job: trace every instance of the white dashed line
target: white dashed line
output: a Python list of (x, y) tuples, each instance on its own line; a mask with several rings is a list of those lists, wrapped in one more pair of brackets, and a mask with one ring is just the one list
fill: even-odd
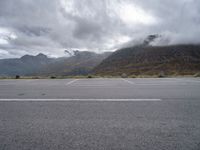
[(126, 79), (122, 79), (123, 81), (128, 83), (134, 85), (135, 83)]
[(66, 86), (67, 86), (79, 80), (80, 79), (76, 79), (71, 81), (67, 83), (66, 82)]
[(150, 83), (146, 84), (144, 83), (135, 84), (138, 86), (174, 86), (179, 85), (177, 86), (184, 85), (189, 85), (187, 84), (181, 83), (175, 84), (176, 83), (171, 84), (173, 83), (169, 84), (171, 83), (167, 84), (163, 84), (165, 83), (161, 84)]
[(106, 87), (108, 85), (92, 85), (85, 84), (81, 85), (73, 85), (74, 87), (78, 86), (79, 87)]
[(5, 101), (3, 102), (9, 101), (24, 102), (37, 101), (35, 102), (40, 101), (48, 102), (51, 101), (55, 102), (58, 101), (75, 101), (86, 102), (90, 101), (91, 102), (98, 102), (96, 101), (103, 102), (133, 102), (131, 101), (135, 102), (133, 101), (142, 102), (146, 102), (150, 101), (148, 102), (155, 101), (162, 101), (162, 99), (0, 99), (0, 101)]

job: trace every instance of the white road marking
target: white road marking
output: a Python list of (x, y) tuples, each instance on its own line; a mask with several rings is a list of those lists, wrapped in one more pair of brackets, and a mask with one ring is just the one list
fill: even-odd
[[(107, 87), (109, 85), (97, 85), (93, 84), (95, 85), (89, 84), (84, 84), (80, 85), (71, 85), (75, 87), (77, 86), (80, 87)], [(111, 86), (110, 85), (110, 87), (111, 87)]]
[(135, 83), (126, 79), (122, 79), (123, 81), (128, 83), (134, 85)]
[(86, 102), (90, 101), (97, 102), (97, 101), (102, 102), (133, 102), (131, 101), (135, 102), (133, 101), (142, 102), (146, 102), (150, 101), (148, 102), (155, 101), (162, 101), (162, 99), (0, 99), (0, 101), (5, 102), (9, 101), (13, 102), (11, 101), (22, 102), (27, 102), (25, 101), (29, 102), (36, 101), (36, 102), (38, 101), (42, 101), (46, 102), (51, 101), (55, 102), (58, 101), (75, 101)]
[(187, 85), (189, 85), (185, 83), (185, 84), (184, 83), (180, 83), (176, 84), (175, 83), (171, 84), (162, 84), (150, 83), (146, 84), (148, 83), (138, 83), (134, 85), (143, 86), (169, 86), (182, 85)]
[(67, 86), (79, 80), (80, 79), (75, 79), (71, 81), (67, 83), (66, 82), (66, 86)]

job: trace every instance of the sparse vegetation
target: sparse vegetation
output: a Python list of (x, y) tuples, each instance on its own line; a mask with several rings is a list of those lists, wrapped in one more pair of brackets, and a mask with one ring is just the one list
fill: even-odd
[(123, 78), (127, 78), (128, 77), (126, 73), (124, 73), (120, 76)]
[[(107, 58), (99, 65), (94, 69), (94, 74), (97, 75), (107, 76), (108, 75), (115, 76), (120, 75), (124, 73), (130, 76), (133, 74), (138, 77), (149, 76), (153, 77), (180, 76), (189, 76), (187, 75), (193, 76), (195, 73), (200, 71), (200, 45), (174, 45), (170, 46), (136, 46), (119, 50), (115, 52)], [(165, 73), (164, 75), (159, 72), (163, 72)]]
[(33, 76), (35, 77), (32, 77), (32, 79), (39, 79), (41, 78), (37, 76)]
[(130, 75), (129, 78), (137, 78), (137, 76), (135, 75)]
[(158, 76), (160, 78), (164, 78), (165, 77), (165, 73), (162, 71), (161, 71)]

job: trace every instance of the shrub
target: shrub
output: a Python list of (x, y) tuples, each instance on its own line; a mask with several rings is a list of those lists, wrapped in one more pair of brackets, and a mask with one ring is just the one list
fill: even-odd
[(164, 78), (165, 77), (165, 73), (162, 71), (161, 71), (158, 76), (160, 78)]
[(131, 75), (128, 77), (132, 78), (136, 78), (138, 76), (134, 75)]
[(94, 78), (90, 75), (88, 75), (87, 78)]
[(54, 76), (49, 77), (52, 79), (56, 79), (56, 77)]
[(127, 74), (125, 73), (124, 73), (120, 76), (123, 78), (127, 78)]
[(20, 79), (20, 76), (18, 75), (15, 76), (16, 79)]

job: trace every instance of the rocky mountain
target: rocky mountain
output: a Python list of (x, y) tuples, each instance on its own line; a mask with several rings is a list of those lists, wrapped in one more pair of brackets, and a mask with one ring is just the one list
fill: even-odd
[(67, 56), (68, 54), (68, 57), (74, 56), (80, 52), (81, 51), (75, 50), (64, 50), (64, 52)]
[(41, 54), (39, 54), (35, 56), (28, 55), (24, 55), (24, 56), (20, 58), (10, 59), (1, 59), (0, 62), (0, 76), (7, 76), (24, 75), (31, 75), (36, 72), (37, 72), (43, 68), (45, 66), (53, 62), (55, 60), (50, 58), (49, 58), (45, 55), (40, 53)]
[(99, 54), (92, 52), (85, 51), (79, 52), (81, 51), (76, 51), (73, 56), (66, 58), (62, 58), (58, 59), (54, 62), (42, 69), (42, 70), (40, 73), (43, 75), (73, 75), (86, 75), (92, 72), (91, 71), (91, 70), (98, 65), (106, 58), (112, 53), (108, 52), (100, 54)]
[(161, 37), (161, 35), (155, 34), (151, 35), (150, 35), (146, 37), (141, 45), (144, 46), (148, 46), (152, 44), (152, 42), (153, 42), (157, 39)]
[(108, 57), (111, 54), (109, 53), (98, 54), (96, 53), (84, 51), (82, 52), (76, 51), (75, 50), (72, 56), (57, 58), (48, 58), (47, 56), (43, 54), (39, 54), (35, 56), (27, 55), (22, 56), (24, 57), (13, 59), (1, 59), (0, 62), (0, 76), (13, 76), (17, 75), (24, 76), (33, 76), (37, 75), (39, 76), (60, 75), (58, 76), (67, 75), (83, 75), (87, 74), (104, 59)]
[(163, 46), (151, 46), (147, 44), (141, 44), (143, 45), (134, 46), (129, 48), (125, 48), (117, 51), (104, 60), (103, 60), (101, 64), (94, 68), (94, 74), (103, 75), (120, 75), (124, 73), (128, 75), (157, 75), (161, 72), (170, 75), (175, 75), (173, 74), (182, 75), (192, 75), (200, 71), (200, 45), (185, 45)]

